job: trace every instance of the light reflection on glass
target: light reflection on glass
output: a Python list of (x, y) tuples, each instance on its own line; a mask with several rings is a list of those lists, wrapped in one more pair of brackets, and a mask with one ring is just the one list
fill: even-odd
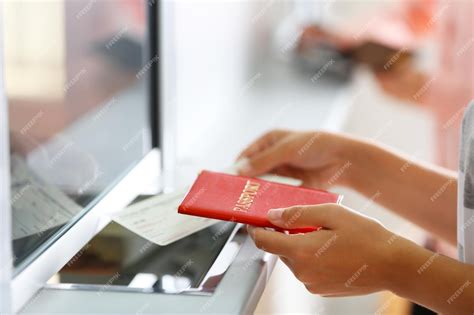
[(148, 55), (147, 12), (149, 7), (147, 1), (127, 0), (77, 0), (31, 1), (26, 0), (5, 2), (5, 72), (6, 90), (9, 106), (10, 137), (12, 164), (12, 190), (13, 244), (16, 267), (36, 250), (47, 245), (63, 226), (75, 220), (89, 208), (149, 151), (151, 147), (149, 117), (149, 63), (151, 59)]

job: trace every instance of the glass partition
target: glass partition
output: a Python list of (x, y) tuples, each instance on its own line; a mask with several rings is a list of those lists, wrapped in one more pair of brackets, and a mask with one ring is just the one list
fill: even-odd
[[(3, 25), (0, 23), (0, 314), (7, 314), (11, 313), (10, 297), (11, 295), (10, 289), (11, 269), (12, 256), (11, 252), (10, 231), (11, 225), (10, 214), (9, 164), (7, 107), (4, 89), (3, 70)], [(3, 5), (0, 1), (0, 21), (3, 19)]]
[(158, 56), (150, 56), (147, 28), (149, 2), (145, 0), (81, 0), (69, 1), (65, 0), (31, 1), (5, 1), (4, 8), (5, 45), (4, 56), (6, 93), (9, 105), (9, 135), (10, 139), (12, 231), (14, 262), (17, 272), (84, 214), (132, 168), (151, 150), (150, 88), (150, 71)]

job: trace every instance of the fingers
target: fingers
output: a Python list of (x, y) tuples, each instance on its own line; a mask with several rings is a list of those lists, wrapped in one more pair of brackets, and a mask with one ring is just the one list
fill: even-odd
[(285, 229), (301, 228), (306, 227), (322, 227), (330, 229), (334, 229), (340, 226), (344, 221), (345, 213), (344, 208), (336, 204), (320, 204), (322, 205), (300, 206), (295, 206), (284, 209), (273, 209), (268, 212), (268, 219), (274, 224)]
[(277, 167), (272, 170), (272, 173), (277, 175), (289, 177), (293, 178), (297, 178), (302, 180), (306, 177), (307, 177), (308, 172), (299, 168), (288, 165), (282, 165)]
[(250, 177), (261, 175), (269, 172), (276, 167), (287, 162), (287, 146), (283, 143), (278, 143), (273, 146), (257, 154), (249, 159), (246, 168), (241, 168), (241, 175), (248, 176), (252, 176)]
[(252, 143), (238, 156), (237, 160), (244, 158), (248, 158), (252, 156), (270, 146), (285, 135), (289, 133), (289, 131), (283, 130), (273, 130), (266, 133), (260, 137)]
[(254, 241), (256, 246), (261, 249), (267, 252), (275, 254), (283, 257), (287, 257), (293, 253), (297, 243), (300, 242), (303, 235), (287, 235), (283, 233), (274, 231), (267, 230), (263, 228), (248, 226), (247, 228), (250, 235)]
[(291, 264), (289, 259), (285, 257), (281, 256), (279, 256), (280, 259), (289, 269)]
[(275, 167), (280, 165), (286, 161), (285, 159), (288, 155), (286, 142), (282, 140), (289, 131), (276, 130), (278, 131), (273, 131), (265, 135), (253, 144), (241, 154), (240, 158), (242, 162), (239, 166), (238, 170), (241, 175), (253, 177), (269, 172)]

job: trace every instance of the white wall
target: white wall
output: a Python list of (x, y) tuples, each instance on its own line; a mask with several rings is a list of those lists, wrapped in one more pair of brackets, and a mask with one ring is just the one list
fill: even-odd
[(226, 105), (229, 101), (229, 97), (235, 94), (245, 81), (248, 67), (251, 35), (250, 19), (252, 18), (251, 3), (240, 1), (177, 1), (175, 9), (176, 25), (177, 100), (178, 128), (178, 156), (182, 158), (189, 147), (197, 145), (208, 136), (209, 129), (201, 127), (212, 125), (226, 110)]

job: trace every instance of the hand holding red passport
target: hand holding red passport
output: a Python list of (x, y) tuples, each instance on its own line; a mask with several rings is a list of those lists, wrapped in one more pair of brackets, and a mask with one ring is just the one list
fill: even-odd
[[(267, 213), (270, 209), (285, 208), (297, 205), (314, 205), (328, 203), (340, 203), (342, 196), (321, 190), (294, 186), (272, 182), (260, 179), (206, 171), (202, 171), (194, 183), (178, 209), (178, 213), (236, 222), (263, 227), (270, 227), (279, 230), (282, 229), (271, 224), (267, 218)], [(289, 230), (290, 233), (298, 233), (315, 231), (318, 227), (307, 227)]]

